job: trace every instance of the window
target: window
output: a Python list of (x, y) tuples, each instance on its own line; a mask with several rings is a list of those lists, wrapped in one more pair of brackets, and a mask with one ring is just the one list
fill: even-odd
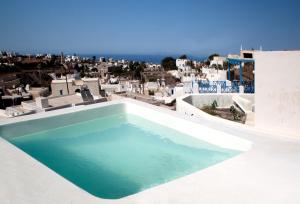
[(253, 57), (252, 53), (244, 53), (244, 58), (253, 58)]

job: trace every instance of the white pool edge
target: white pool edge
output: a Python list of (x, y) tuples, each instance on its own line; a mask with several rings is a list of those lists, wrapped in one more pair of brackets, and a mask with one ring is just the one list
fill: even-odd
[(201, 140), (220, 147), (240, 151), (247, 151), (252, 148), (252, 143), (248, 140), (237, 137), (230, 134), (207, 127), (203, 125), (186, 120), (182, 115), (170, 110), (162, 110), (162, 108), (134, 100), (130, 99), (123, 99), (121, 100), (89, 105), (90, 106), (81, 106), (73, 107), (57, 110), (19, 117), (13, 118), (10, 120), (0, 123), (0, 126), (33, 120), (38, 119), (45, 118), (87, 110), (102, 108), (104, 108), (111, 105), (124, 104), (126, 113), (133, 114), (145, 118), (145, 119), (159, 124), (178, 131)]
[(163, 111), (152, 110), (156, 108), (143, 107), (134, 103), (126, 103), (126, 112), (132, 114), (139, 116), (151, 121), (183, 133), (201, 140), (220, 147), (240, 151), (246, 151), (250, 150), (252, 146), (252, 142), (248, 140), (240, 138), (236, 136), (210, 128), (203, 125), (192, 122), (185, 119), (175, 112), (175, 115), (166, 113)]

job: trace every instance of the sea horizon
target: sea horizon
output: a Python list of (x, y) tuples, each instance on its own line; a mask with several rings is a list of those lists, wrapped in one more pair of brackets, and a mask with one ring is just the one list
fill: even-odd
[[(130, 61), (135, 61), (146, 62), (151, 63), (160, 64), (163, 59), (163, 58), (168, 57), (178, 58), (182, 55), (171, 54), (169, 55), (151, 54), (76, 54), (81, 57), (86, 57), (91, 58), (94, 56), (98, 59), (101, 57), (105, 57), (106, 59), (111, 58), (112, 58), (115, 60), (122, 60), (122, 59)], [(201, 61), (207, 59), (207, 56), (205, 56), (187, 55), (188, 59), (192, 60)], [(73, 55), (74, 53), (72, 54), (68, 53), (64, 55)]]
[[(78, 56), (82, 58), (86, 57), (87, 58), (92, 58), (94, 55), (98, 60), (101, 56), (107, 59), (109, 58), (113, 58), (115, 60), (120, 60), (125, 59), (123, 60), (133, 61), (146, 62), (151, 63), (160, 64), (163, 58), (168, 57), (173, 57), (175, 60), (184, 54), (116, 54), (105, 53), (101, 54), (89, 53), (67, 52), (63, 52), (64, 56), (70, 55), (70, 56), (74, 55)], [(28, 54), (32, 55), (43, 54), (48, 54), (59, 55), (62, 53), (60, 52), (38, 51), (33, 52), (29, 52), (9, 50), (1, 50), (0, 48), (0, 51), (11, 52), (18, 54), (24, 55), (28, 55)], [(209, 55), (201, 55), (189, 54), (185, 54), (186, 55), (188, 59), (193, 60), (199, 61), (203, 61), (207, 59)]]

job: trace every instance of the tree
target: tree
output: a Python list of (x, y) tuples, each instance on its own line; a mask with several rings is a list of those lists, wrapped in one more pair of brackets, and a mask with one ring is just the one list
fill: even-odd
[(195, 66), (193, 62), (194, 61), (189, 61), (191, 60), (187, 61), (187, 65), (190, 66), (193, 70), (195, 67)]
[(57, 58), (57, 56), (55, 55), (51, 55), (51, 58), (49, 64), (51, 66), (55, 65)]
[(161, 63), (161, 65), (166, 71), (169, 70), (177, 70), (176, 64), (176, 60), (174, 58), (170, 57), (167, 57), (163, 59)]
[(142, 72), (143, 72), (146, 67), (146, 66), (145, 62), (134, 62), (130, 61), (128, 66), (130, 74), (131, 74), (131, 78), (134, 79), (140, 79), (142, 78), (141, 73)]
[(210, 61), (212, 61), (215, 56), (221, 56), (219, 54), (215, 53), (211, 55), (208, 57), (209, 62)]
[(75, 63), (73, 66), (73, 70), (74, 69), (78, 72), (82, 71), (81, 70), (81, 69), (78, 64), (79, 63)]
[(179, 59), (187, 59), (187, 55), (184, 54), (180, 56)]
[(110, 66), (112, 67), (108, 67), (108, 72), (113, 75), (116, 76), (120, 76), (124, 74), (124, 70), (123, 70), (122, 66)]
[(141, 72), (143, 72), (146, 67), (146, 66), (145, 62), (141, 62), (140, 64), (139, 62), (134, 72), (134, 77), (141, 80), (142, 78), (142, 76)]
[(133, 71), (137, 69), (137, 68), (140, 64), (141, 63), (137, 62), (130, 61), (129, 66), (130, 71)]
[(223, 64), (223, 68), (225, 71), (228, 67), (228, 61), (224, 61)]
[(205, 60), (204, 63), (205, 65), (209, 66), (210, 65), (210, 61), (209, 60)]
[(130, 61), (128, 67), (129, 67), (129, 71), (131, 75), (131, 77), (133, 80), (136, 76), (137, 78), (138, 73), (137, 75), (137, 70), (140, 65), (140, 64), (141, 63), (137, 62)]

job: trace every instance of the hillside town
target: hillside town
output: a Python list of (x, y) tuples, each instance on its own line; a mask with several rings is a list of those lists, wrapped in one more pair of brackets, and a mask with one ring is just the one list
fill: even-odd
[[(183, 55), (175, 59), (171, 57), (167, 57), (162, 60), (161, 64), (154, 64), (152, 63), (100, 57), (97, 60), (95, 56), (90, 58), (73, 55), (65, 55), (62, 53), (58, 55), (47, 54), (25, 55), (4, 51), (0, 52), (0, 63), (1, 73), (0, 77), (1, 111), (1, 118), (9, 117), (13, 117), (85, 104), (97, 103), (118, 98), (128, 97), (174, 110), (177, 97), (187, 94), (196, 93), (232, 93), (237, 92), (254, 93), (254, 65), (251, 61), (254, 52), (258, 52), (260, 50), (241, 50), (239, 54), (235, 55), (221, 56), (217, 54), (213, 54), (203, 61), (190, 61), (187, 55)], [(244, 69), (240, 73), (241, 67), (236, 64), (228, 64), (234, 59), (250, 59), (243, 64)]]

